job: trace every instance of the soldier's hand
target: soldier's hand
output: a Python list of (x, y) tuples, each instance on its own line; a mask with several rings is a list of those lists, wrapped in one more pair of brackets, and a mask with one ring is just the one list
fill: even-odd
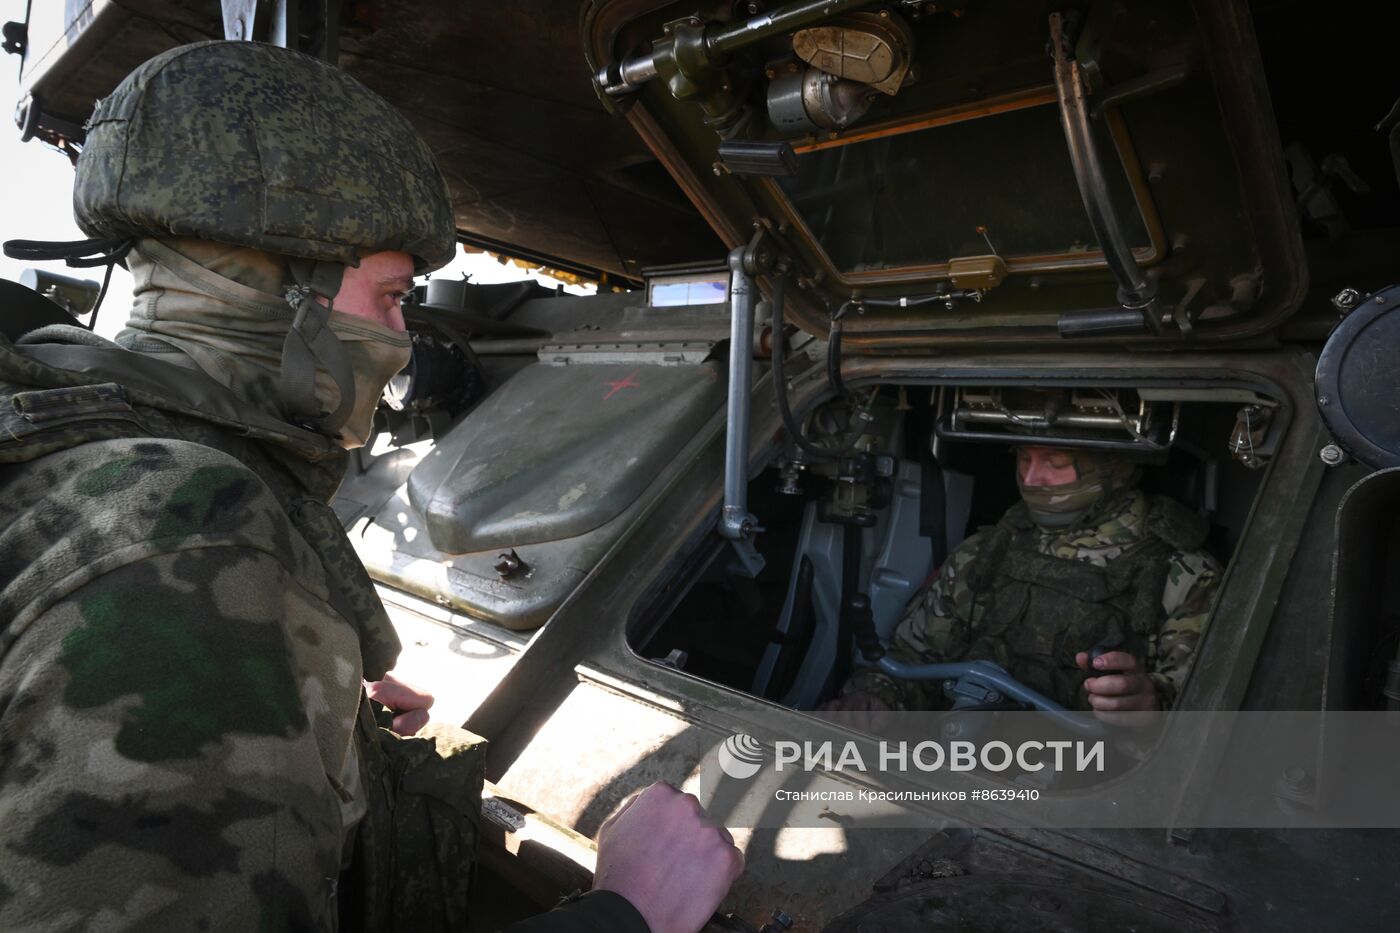
[(887, 714), (892, 712), (892, 708), (882, 699), (864, 691), (854, 691), (846, 695), (834, 698), (818, 707), (818, 711), (839, 714), (829, 718), (841, 725), (874, 734), (881, 734), (890, 718)]
[(599, 830), (594, 890), (610, 890), (627, 898), (642, 915), (653, 933), (695, 933), (705, 926), (743, 868), (744, 858), (727, 830), (711, 822), (695, 797), (658, 782), (628, 800)]
[[(1097, 713), (1111, 713), (1156, 710), (1159, 706), (1154, 684), (1145, 672), (1139, 659), (1130, 653), (1121, 651), (1109, 651), (1090, 661), (1089, 652), (1079, 652), (1076, 656), (1077, 666), (1091, 674), (1084, 682), (1083, 686), (1088, 695), (1089, 706)], [(1101, 676), (1093, 676), (1093, 672), (1102, 670), (1114, 672)]]
[(414, 735), (429, 722), (429, 710), (435, 701), (433, 695), (424, 690), (404, 683), (387, 673), (383, 680), (365, 683), (365, 690), (369, 698), (378, 702), (394, 712), (393, 731), (404, 736)]

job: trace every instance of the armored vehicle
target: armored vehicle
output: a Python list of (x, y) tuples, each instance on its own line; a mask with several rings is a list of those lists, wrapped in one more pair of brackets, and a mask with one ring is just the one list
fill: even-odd
[[(387, 392), (380, 441), (357, 460), (335, 506), (419, 663), (455, 690), (468, 727), (491, 740), (485, 869), (501, 882), (491, 916), (509, 917), (588, 881), (589, 838), (619, 800), (656, 779), (685, 785), (726, 737), (786, 724), (799, 734), (859, 659), (851, 608), (883, 639), (948, 551), (1016, 499), (1006, 445), (1032, 434), (1060, 445), (1119, 450), (1144, 464), (1145, 483), (1202, 515), (1225, 578), (1177, 710), (1382, 710), (1400, 707), (1397, 499), (1400, 495), (1395, 270), (1400, 113), (1375, 12), (1262, 1), (818, 0), (531, 0), (503, 5), (394, 0), (339, 4), (198, 0), (95, 2), (5, 32), (23, 56), (21, 132), (75, 151), (90, 104), (144, 57), (183, 41), (224, 35), (293, 44), (333, 60), (402, 108), (433, 146), (451, 184), (461, 241), (600, 282), (597, 296), (561, 296), (535, 286), (428, 280), (409, 311), (415, 359)], [(1206, 829), (1184, 808), (1163, 829), (844, 829), (736, 829), (749, 861), (722, 922), (777, 930), (1394, 929), (1400, 922), (1394, 831)], [(1314, 805), (1328, 767), (1322, 748), (1259, 793), (1293, 809)], [(1219, 759), (1178, 736), (1169, 753), (1188, 756), (1187, 784), (1210, 787)]]

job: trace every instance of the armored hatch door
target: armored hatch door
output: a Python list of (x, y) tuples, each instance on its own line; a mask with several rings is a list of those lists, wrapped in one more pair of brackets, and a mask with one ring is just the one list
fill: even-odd
[(1061, 7), (1023, 0), (954, 4), (778, 3), (749, 15), (741, 3), (698, 17), (687, 5), (601, 0), (582, 24), (598, 85), (632, 122), (730, 246), (749, 240), (756, 216), (791, 262), (788, 317), (819, 336), (828, 334), (833, 311), (846, 306), (843, 346), (851, 352), (915, 352), (958, 344), (1018, 343), (1046, 351), (1112, 346), (1222, 345), (1268, 334), (1297, 309), (1306, 285), (1306, 267), (1294, 198), (1248, 9), (1241, 2), (1166, 0)]
[[(405, 486), (375, 516), (359, 550), (375, 578), (509, 628), (526, 630), (544, 622), (625, 530), (646, 499), (646, 491), (722, 408), (726, 390), (720, 364), (706, 359), (715, 340), (638, 348), (634, 345), (551, 346), (540, 350), (539, 360), (516, 373), (437, 443), (412, 471)], [(714, 318), (723, 327), (723, 305)]]

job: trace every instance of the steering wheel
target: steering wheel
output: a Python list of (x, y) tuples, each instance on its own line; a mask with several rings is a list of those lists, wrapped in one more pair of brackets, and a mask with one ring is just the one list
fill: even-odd
[(922, 664), (909, 664), (897, 661), (886, 655), (876, 662), (876, 669), (899, 679), (922, 681), (957, 681), (960, 686), (974, 686), (991, 695), (987, 699), (993, 702), (1008, 699), (1017, 701), (1048, 716), (1063, 729), (1088, 738), (1102, 738), (1108, 735), (1108, 730), (1101, 722), (1070, 711), (1060, 704), (1015, 679), (1003, 668), (992, 662), (984, 660)]

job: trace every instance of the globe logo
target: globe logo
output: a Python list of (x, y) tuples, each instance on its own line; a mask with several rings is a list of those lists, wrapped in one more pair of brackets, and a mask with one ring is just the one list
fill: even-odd
[(758, 740), (747, 734), (739, 733), (730, 736), (720, 746), (717, 752), (718, 761), (722, 771), (731, 778), (741, 780), (751, 778), (761, 769), (763, 761), (763, 749)]

